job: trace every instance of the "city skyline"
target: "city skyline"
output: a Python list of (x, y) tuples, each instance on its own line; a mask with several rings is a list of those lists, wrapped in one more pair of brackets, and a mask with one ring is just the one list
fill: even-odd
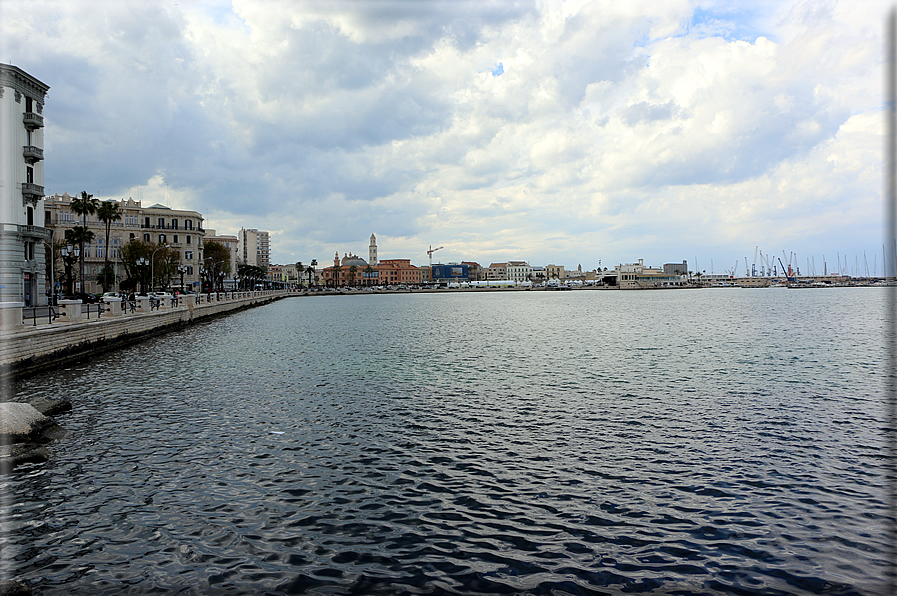
[(229, 235), (246, 226), (271, 232), (271, 262), (292, 263), (352, 251), (363, 255), (372, 230), (386, 256), (426, 263), (428, 246), (445, 246), (438, 255), (443, 262), (522, 260), (590, 269), (643, 259), (656, 264), (685, 260), (696, 269), (721, 273), (760, 250), (767, 254), (796, 253), (798, 262), (842, 259), (881, 270), (882, 30), (888, 3), (800, 2), (725, 3), (457, 2), (88, 2), (2, 3), (3, 59), (47, 83), (45, 194), (86, 191), (100, 198), (128, 198), (202, 212), (208, 227)]

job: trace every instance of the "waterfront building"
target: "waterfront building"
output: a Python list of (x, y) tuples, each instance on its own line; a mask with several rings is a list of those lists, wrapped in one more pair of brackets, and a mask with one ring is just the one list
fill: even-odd
[(371, 267), (364, 259), (347, 252), (341, 260), (336, 251), (333, 266), (324, 268), (322, 272), (322, 278), (325, 286), (338, 287), (366, 285), (379, 285), (379, 271)]
[(661, 269), (644, 266), (643, 259), (639, 259), (638, 263), (617, 265), (615, 269), (617, 273), (618, 282), (620, 289), (644, 289), (670, 287), (683, 287), (688, 285), (687, 275), (667, 274)]
[(261, 231), (257, 229), (241, 229), (239, 236), (239, 258), (243, 264), (266, 268), (270, 265), (270, 248), (269, 233), (266, 231)]
[(506, 265), (506, 275), (505, 279), (518, 282), (529, 281), (533, 269), (526, 261), (508, 261)]
[(486, 272), (486, 281), (497, 281), (506, 280), (507, 270), (507, 262), (500, 263), (491, 263)]
[(669, 275), (688, 275), (688, 268), (687, 261), (684, 260), (680, 263), (669, 263), (663, 265), (663, 270), (664, 274)]
[(468, 281), (486, 281), (486, 270), (481, 267), (477, 262), (462, 261), (462, 264), (468, 266)]
[(416, 285), (421, 283), (421, 273), (418, 267), (411, 264), (410, 259), (386, 259), (381, 261), (377, 268), (380, 275), (381, 285), (392, 284), (399, 284)]
[(43, 106), (49, 86), (15, 66), (0, 63), (0, 309), (6, 305), (27, 306), (46, 304), (49, 282), (47, 275), (45, 244), (50, 238), (39, 203), (44, 194), (44, 174), (43, 159), (44, 133)]
[(564, 279), (566, 275), (565, 269), (563, 265), (558, 265), (550, 264), (545, 266), (545, 273), (547, 279)]
[(451, 263), (447, 264), (434, 264), (431, 269), (431, 277), (434, 283), (446, 284), (456, 282), (468, 281), (468, 266), (463, 263)]
[[(120, 220), (111, 222), (109, 247), (105, 247), (105, 234), (106, 224), (93, 214), (82, 217), (72, 212), (71, 207), (72, 196), (66, 192), (61, 195), (55, 194), (44, 199), (44, 219), (54, 242), (63, 242), (66, 231), (76, 225), (85, 225), (94, 235), (94, 241), (84, 246), (84, 278), (81, 291), (98, 294), (103, 288), (98, 279), (102, 272), (108, 248), (113, 275), (113, 287), (117, 289), (120, 282), (127, 278), (127, 273), (121, 259), (121, 249), (128, 241), (137, 239), (147, 243), (166, 245), (179, 252), (179, 264), (186, 267), (184, 278), (185, 285), (195, 285), (200, 279), (199, 267), (202, 261), (202, 251), (205, 232), (202, 226), (203, 218), (199, 212), (188, 210), (177, 210), (158, 203), (144, 208), (140, 202), (132, 199), (110, 200), (118, 204), (122, 216)], [(54, 274), (59, 289), (63, 271), (57, 262)]]

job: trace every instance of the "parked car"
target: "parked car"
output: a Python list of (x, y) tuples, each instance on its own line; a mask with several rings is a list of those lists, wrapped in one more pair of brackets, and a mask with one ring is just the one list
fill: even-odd
[(97, 295), (84, 292), (82, 292), (77, 296), (83, 303), (90, 304), (95, 303), (99, 301), (99, 297)]

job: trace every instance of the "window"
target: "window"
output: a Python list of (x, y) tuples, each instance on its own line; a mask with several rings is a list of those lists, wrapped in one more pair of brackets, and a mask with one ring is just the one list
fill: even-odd
[(172, 229), (178, 230), (178, 220), (174, 219), (172, 219), (172, 224), (171, 222)]
[(29, 185), (34, 183), (34, 171), (33, 167), (27, 165), (26, 170), (26, 181)]
[(28, 207), (27, 210), (27, 225), (32, 226), (34, 225), (34, 212), (32, 207)]
[(160, 218), (162, 217), (158, 218), (158, 225), (159, 229), (164, 229), (165, 224), (164, 223), (164, 218)]
[(193, 229), (192, 220), (188, 219), (186, 220), (185, 221), (185, 229), (190, 230), (192, 230)]
[(47, 210), (45, 210), (45, 223), (51, 223), (51, 212)]
[(179, 238), (177, 234), (173, 235), (173, 243), (176, 244), (179, 242)]
[(191, 244), (191, 236), (187, 235), (189, 236), (186, 236), (186, 244)]
[(25, 242), (25, 260), (34, 260), (34, 242)]
[(149, 233), (145, 233), (144, 236), (144, 242), (149, 243), (150, 241), (150, 235)]
[(193, 275), (193, 267), (192, 265), (188, 265), (187, 268), (187, 275)]
[(164, 234), (159, 234), (159, 244), (164, 244), (166, 241), (166, 235)]
[(184, 256), (185, 254), (185, 260), (193, 260), (193, 251), (185, 251)]
[(25, 112), (33, 112), (33, 102), (32, 98), (26, 96), (25, 99)]
[(135, 235), (134, 233), (130, 233), (129, 236), (129, 240), (131, 240), (135, 239)]
[(150, 217), (145, 217), (145, 222), (144, 226), (145, 228), (149, 228), (151, 227), (150, 222)]

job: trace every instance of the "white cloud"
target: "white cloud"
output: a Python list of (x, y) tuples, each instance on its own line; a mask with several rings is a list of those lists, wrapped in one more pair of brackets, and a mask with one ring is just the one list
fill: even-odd
[(425, 246), (439, 242), (457, 259), (525, 258), (596, 266), (598, 261), (709, 259), (732, 260), (757, 244), (807, 253), (835, 241), (845, 252), (862, 250), (877, 233), (880, 150), (881, 23), (885, 2), (762, 2), (745, 7), (722, 2), (455, 2), (351, 1), (259, 2), (6, 2), (0, 27), (6, 59), (48, 83), (47, 192), (88, 190), (99, 196), (121, 196), (131, 188), (204, 212), (208, 225), (225, 234), (246, 226), (274, 230), (274, 260), (327, 260), (334, 250), (364, 252), (372, 230), (387, 243), (389, 256), (425, 257)]

